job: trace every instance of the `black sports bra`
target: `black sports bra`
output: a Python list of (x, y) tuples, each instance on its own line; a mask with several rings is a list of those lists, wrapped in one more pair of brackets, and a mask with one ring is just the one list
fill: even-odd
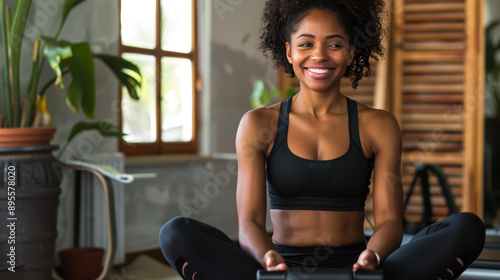
[(359, 135), (357, 103), (347, 97), (349, 128), (349, 147), (346, 153), (337, 158), (329, 160), (310, 160), (302, 158), (292, 153), (289, 149), (287, 140), (289, 116), (292, 98), (290, 98), (281, 102), (278, 126), (273, 147), (267, 160), (267, 178), (271, 209), (300, 210), (351, 211), (364, 211), (366, 197), (369, 192), (369, 186), (372, 169), (372, 163), (364, 156)]

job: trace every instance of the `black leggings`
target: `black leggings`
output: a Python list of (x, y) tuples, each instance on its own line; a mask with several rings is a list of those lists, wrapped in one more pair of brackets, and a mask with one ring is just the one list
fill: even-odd
[[(484, 245), (485, 239), (485, 228), (483, 223), (476, 215), (469, 213), (460, 213), (451, 216), (420, 231), (407, 243), (392, 253), (381, 265), (388, 280), (429, 280), (439, 278), (444, 279), (456, 279), (479, 255)], [(191, 280), (194, 273), (194, 279), (221, 280), (255, 280), (257, 270), (262, 268), (259, 263), (235, 244), (232, 240), (219, 230), (209, 225), (187, 217), (176, 217), (165, 224), (160, 231), (160, 245), (166, 259), (177, 271), (181, 276), (185, 262), (190, 263), (184, 268), (185, 280)], [(332, 252), (345, 252), (347, 247), (351, 255), (340, 254), (339, 258), (351, 259), (348, 268), (358, 259), (352, 257), (352, 246), (344, 246), (337, 250), (333, 247), (322, 247), (323, 249), (334, 248)], [(356, 245), (356, 254), (363, 250), (362, 246)], [(284, 256), (287, 263), (291, 260)], [(344, 262), (341, 267), (347, 267)], [(463, 266), (457, 259), (462, 260)]]

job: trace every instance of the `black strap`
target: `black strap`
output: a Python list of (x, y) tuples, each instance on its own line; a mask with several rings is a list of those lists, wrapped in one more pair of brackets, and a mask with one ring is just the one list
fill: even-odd
[(426, 163), (425, 168), (433, 173), (437, 176), (442, 190), (442, 194), (445, 198), (449, 211), (449, 215), (450, 215), (458, 213), (458, 210), (454, 200), (454, 197), (451, 191), (451, 188), (448, 182), (447, 178), (445, 174), (442, 170), (440, 166), (433, 164), (427, 164)]
[[(415, 233), (426, 226), (431, 224), (435, 222), (435, 219), (432, 214), (432, 207), (430, 203), (430, 196), (428, 178), (427, 171), (424, 167), (424, 165), (416, 165), (415, 167), (416, 171), (415, 175), (411, 184), (406, 198), (404, 204), (404, 211), (406, 211), (406, 208), (409, 202), (410, 198), (413, 193), (414, 188), (418, 179), (420, 179), (421, 189), (422, 187), (422, 193), (424, 205), (424, 209), (422, 215), (422, 219), (420, 224), (418, 228), (406, 229), (407, 232)], [(404, 227), (407, 228), (407, 222), (404, 218)]]
[(411, 184), (406, 198), (404, 204), (404, 210), (405, 210), (412, 194), (417, 181), (420, 177), (420, 183), (422, 188), (422, 192), (424, 208), (420, 227), (422, 228), (435, 222), (436, 220), (432, 212), (432, 206), (430, 200), (430, 186), (428, 178), (428, 172), (431, 172), (437, 176), (439, 181), (439, 184), (442, 190), (442, 193), (446, 200), (449, 211), (449, 215), (459, 213), (455, 203), (454, 198), (451, 192), (451, 189), (446, 176), (440, 167), (440, 166), (432, 164), (419, 164), (415, 166), (416, 172), (413, 180)]
[(350, 140), (354, 142), (360, 150), (361, 151), (363, 151), (361, 143), (359, 131), (358, 116), (357, 102), (347, 97), (346, 96), (348, 108), (349, 129), (350, 135), (349, 133)]
[(436, 220), (432, 213), (432, 206), (430, 200), (430, 185), (429, 183), (427, 170), (425, 167), (420, 171), (421, 175), (421, 179), (422, 193), (424, 205), (424, 208), (422, 220), (422, 226), (426, 226), (431, 224), (435, 222)]
[(278, 124), (276, 134), (275, 145), (286, 138), (287, 136), (289, 120), (289, 115), (291, 104), (291, 98), (282, 101), (280, 105), (280, 110), (278, 118)]

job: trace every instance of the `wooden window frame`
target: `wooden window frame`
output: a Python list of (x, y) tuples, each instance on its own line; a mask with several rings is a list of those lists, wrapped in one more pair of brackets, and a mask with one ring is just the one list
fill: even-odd
[[(156, 87), (155, 91), (156, 111), (156, 141), (151, 143), (126, 143), (123, 141), (119, 141), (119, 150), (128, 156), (143, 155), (185, 154), (192, 154), (198, 152), (198, 114), (198, 94), (200, 81), (199, 76), (198, 49), (197, 0), (191, 0), (192, 4), (192, 48), (190, 53), (182, 53), (162, 50), (161, 43), (161, 0), (156, 0), (156, 41), (154, 49), (150, 49), (127, 46), (122, 44), (121, 35), (121, 1), (119, 1), (119, 11), (120, 15), (119, 26), (119, 54), (130, 53), (150, 55), (155, 57), (155, 65)], [(193, 114), (192, 137), (191, 141), (187, 142), (162, 142), (161, 137), (161, 93), (162, 89), (161, 72), (161, 59), (164, 57), (181, 58), (190, 59), (192, 63), (192, 75), (193, 79), (192, 90), (192, 110)], [(118, 113), (119, 125), (121, 129), (123, 120), (121, 106)], [(120, 86), (119, 94), (120, 105), (122, 99), (122, 89)]]

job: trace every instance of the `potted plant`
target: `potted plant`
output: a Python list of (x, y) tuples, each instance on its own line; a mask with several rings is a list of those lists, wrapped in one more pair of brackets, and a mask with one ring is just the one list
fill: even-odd
[[(15, 7), (8, 7), (3, 0), (0, 0), (0, 40), (2, 44), (2, 84), (0, 97), (5, 105), (0, 110), (0, 182), (0, 217), (9, 217), (10, 228), (4, 226), (0, 230), (0, 254), (8, 259), (0, 265), (0, 279), (3, 273), (17, 273), (8, 275), (6, 279), (22, 277), (18, 279), (51, 279), (54, 255), (54, 247), (57, 230), (57, 216), (60, 176), (57, 161), (51, 153), (58, 147), (49, 144), (56, 129), (51, 127), (46, 105), (46, 92), (49, 87), (55, 86), (65, 92), (66, 105), (75, 113), (83, 112), (86, 117), (90, 118), (94, 117), (95, 105), (94, 58), (103, 61), (126, 88), (132, 98), (137, 99), (141, 84), (141, 75), (137, 66), (119, 57), (113, 55), (92, 53), (89, 42), (72, 43), (58, 38), (71, 11), (86, 0), (64, 0), (59, 27), (53, 34), (40, 34), (34, 45), (33, 58), (30, 71), (22, 70), (30, 76), (29, 85), (22, 89), (20, 81), (21, 71), (21, 49), (25, 43), (25, 28), (30, 9), (32, 5), (32, 0), (15, 1)], [(116, 125), (108, 122), (80, 122), (75, 124), (68, 138), (68, 143), (78, 133), (88, 129), (97, 129), (103, 136), (122, 137), (123, 135)], [(47, 69), (49, 64), (54, 74), (52, 80), (40, 81), (41, 73)], [(69, 86), (65, 87), (62, 80), (65, 75), (72, 77)]]
[[(69, 14), (74, 7), (87, 0), (65, 0), (59, 26), (53, 37), (41, 35), (34, 45), (34, 52), (29, 86), (23, 92), (19, 83), (20, 71), (20, 56), (23, 45), (24, 31), (32, 0), (22, 1), (17, 1), (14, 10), (4, 5), (4, 0), (0, 0), (1, 37), (3, 44), (3, 93), (1, 97), (4, 102), (3, 113), (0, 109), (0, 128), (34, 128), (48, 126), (45, 102), (47, 89), (53, 85), (62, 90), (66, 91), (66, 103), (73, 112), (77, 113), (81, 110), (86, 117), (90, 118), (94, 117), (95, 105), (94, 58), (103, 61), (126, 88), (132, 99), (138, 99), (137, 89), (140, 89), (141, 81), (140, 71), (137, 66), (117, 56), (104, 54), (93, 54), (87, 42), (72, 43), (64, 40), (59, 40), (59, 35)], [(40, 74), (48, 61), (54, 72), (54, 77), (40, 86)], [(106, 135), (121, 137), (115, 125), (107, 123), (104, 125), (100, 124), (107, 129), (100, 131)], [(95, 129), (95, 124), (78, 124), (79, 131), (87, 129)], [(68, 74), (73, 78), (69, 86), (65, 88), (62, 77)]]
[(271, 81), (267, 81), (270, 86), (266, 89), (266, 84), (263, 79), (260, 78), (255, 80), (250, 98), (250, 104), (253, 109), (267, 106), (273, 103), (275, 103), (281, 100), (289, 98), (293, 96), (297, 93), (295, 89), (289, 88), (283, 94), (278, 87), (274, 85)]
[(485, 151), (484, 155), (485, 161), (485, 216), (495, 218), (498, 210), (494, 205), (498, 205), (498, 201), (500, 198), (500, 174), (495, 171), (500, 169), (500, 56), (500, 20), (496, 20), (487, 26), (485, 32), (485, 103), (486, 107), (485, 126)]
[[(297, 93), (295, 89), (289, 88), (283, 92), (279, 89), (269, 77), (268, 74), (267, 69), (264, 69), (259, 75), (257, 79), (254, 82), (252, 90), (250, 97), (250, 105), (252, 109), (268, 106), (272, 104), (291, 97)], [(252, 34), (251, 32), (248, 32), (243, 36), (241, 41), (242, 45), (246, 45)]]

